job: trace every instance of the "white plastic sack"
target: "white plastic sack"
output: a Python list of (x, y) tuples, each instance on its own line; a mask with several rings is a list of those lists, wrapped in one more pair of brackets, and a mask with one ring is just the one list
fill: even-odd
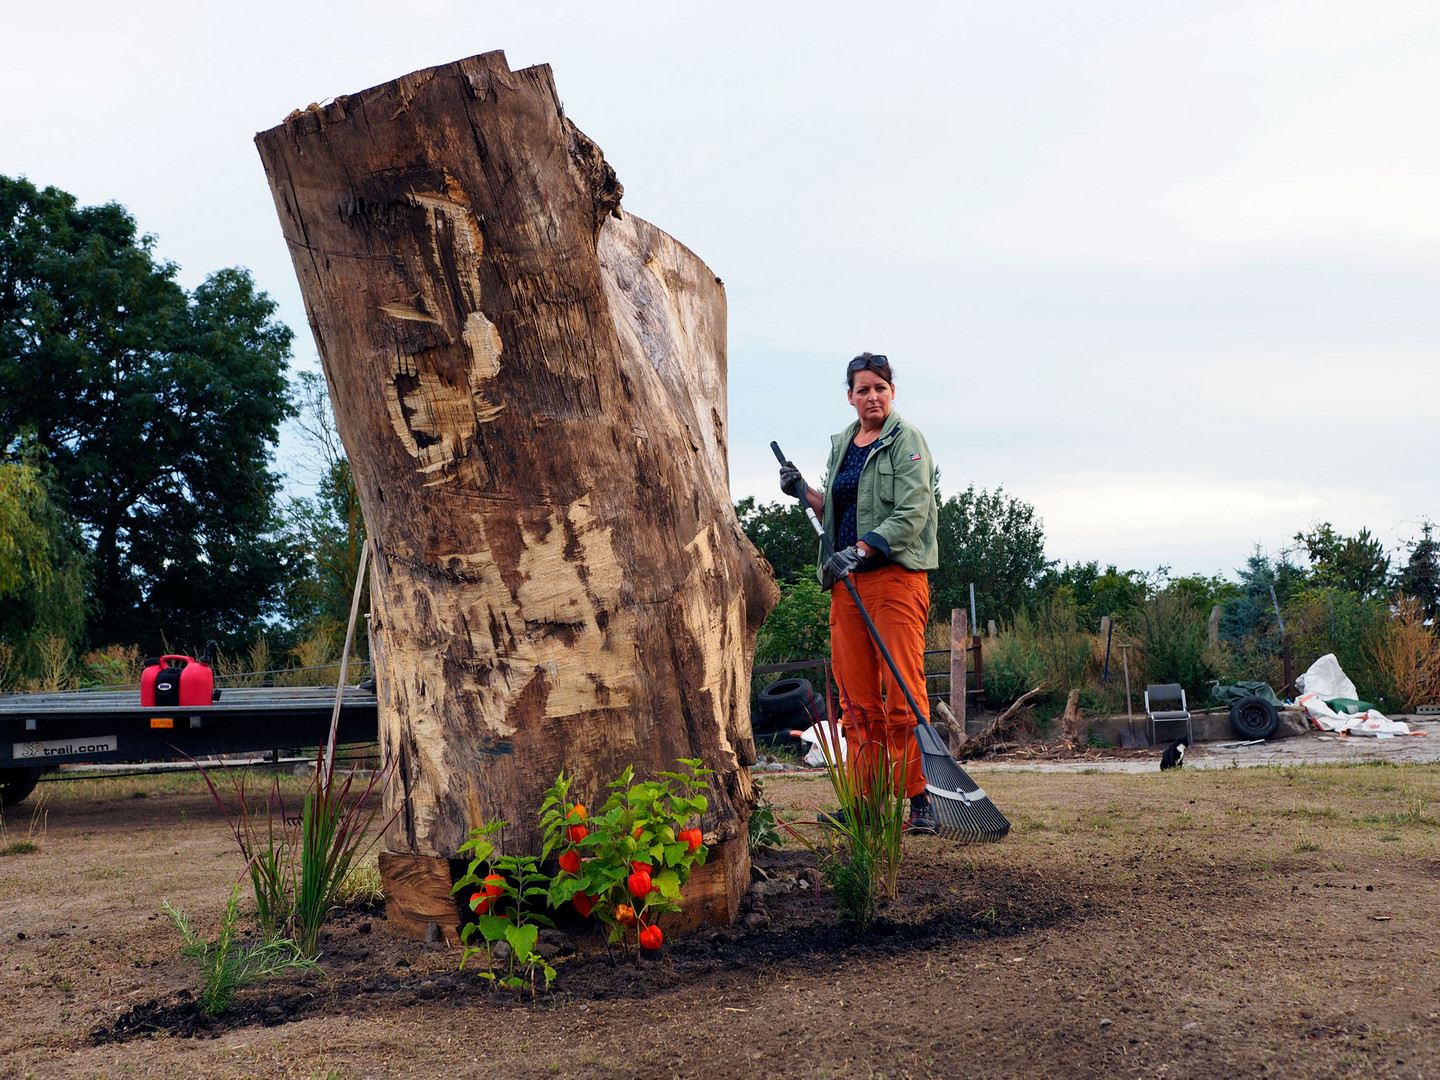
[[(819, 726), (813, 726), (799, 733), (799, 738), (810, 747), (802, 760), (811, 767), (823, 767), (827, 765), (826, 753), (828, 748), (830, 760), (846, 761), (848, 752), (846, 741), (837, 724), (826, 724), (823, 729)], [(821, 743), (822, 737), (826, 742), (826, 747), (822, 748)]]
[(1338, 714), (1328, 706), (1319, 694), (1307, 693), (1300, 698), (1298, 702), (1317, 726), (1328, 731), (1347, 732), (1351, 735), (1386, 737), (1411, 734), (1408, 723), (1390, 720), (1377, 710), (1371, 710), (1355, 715)]
[(1359, 695), (1353, 682), (1345, 674), (1333, 653), (1322, 656), (1316, 660), (1305, 674), (1296, 680), (1296, 689), (1301, 694), (1318, 696), (1322, 701), (1340, 698), (1359, 700)]

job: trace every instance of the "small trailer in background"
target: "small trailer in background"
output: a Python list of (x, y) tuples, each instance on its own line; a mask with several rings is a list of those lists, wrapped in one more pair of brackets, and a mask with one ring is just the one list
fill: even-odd
[[(320, 746), (327, 740), (336, 693), (334, 687), (255, 687), (225, 688), (221, 700), (207, 705), (145, 707), (133, 688), (0, 696), (0, 806), (10, 806), (28, 797), (44, 771), (64, 765), (164, 761)], [(373, 743), (377, 737), (377, 709), (374, 691), (347, 685), (342, 695), (337, 744)]]

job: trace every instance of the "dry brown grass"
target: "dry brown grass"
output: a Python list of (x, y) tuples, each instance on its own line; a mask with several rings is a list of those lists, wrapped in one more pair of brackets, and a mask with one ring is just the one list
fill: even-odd
[(1403, 711), (1412, 711), (1419, 706), (1440, 702), (1440, 640), (1434, 627), (1426, 625), (1424, 610), (1417, 600), (1400, 595), (1397, 599), (1393, 617), (1380, 631), (1371, 637), (1366, 647), (1367, 658)]

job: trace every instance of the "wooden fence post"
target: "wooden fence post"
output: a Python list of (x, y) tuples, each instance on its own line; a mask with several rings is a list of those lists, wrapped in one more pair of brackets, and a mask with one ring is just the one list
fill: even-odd
[(967, 658), (968, 626), (967, 612), (962, 608), (954, 608), (952, 612), (952, 637), (950, 663), (950, 707), (958, 726), (969, 736), (971, 732), (967, 716)]

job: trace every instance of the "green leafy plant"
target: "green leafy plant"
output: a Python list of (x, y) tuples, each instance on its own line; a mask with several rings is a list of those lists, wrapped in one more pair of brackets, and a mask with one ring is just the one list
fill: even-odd
[(761, 782), (757, 780), (754, 784), (757, 798), (757, 803), (750, 817), (748, 827), (748, 847), (752, 854), (769, 847), (777, 847), (784, 844), (774, 807), (766, 797)]
[(562, 868), (550, 887), (550, 901), (555, 908), (569, 901), (583, 914), (593, 913), (608, 929), (607, 943), (628, 952), (633, 932), (635, 944), (646, 949), (659, 949), (664, 936), (656, 922), (661, 915), (681, 910), (681, 890), (694, 866), (703, 865), (708, 854), (700, 828), (689, 822), (702, 818), (708, 807), (705, 776), (712, 775), (698, 759), (680, 759), (684, 772), (660, 772), (655, 779), (635, 782), (632, 767), (607, 786), (611, 794), (595, 815), (569, 800), (571, 780), (561, 774), (541, 805), (541, 825), (545, 835), (544, 856), (557, 854)]
[(319, 970), (318, 966), (303, 954), (299, 946), (290, 939), (272, 939), (250, 944), (239, 942), (236, 931), (239, 918), (239, 883), (231, 891), (218, 939), (212, 942), (201, 937), (191, 926), (185, 913), (164, 901), (161, 908), (173, 921), (183, 940), (181, 954), (198, 961), (202, 974), (200, 1004), (207, 1016), (218, 1016), (229, 1008), (237, 991), (250, 982), (289, 970)]
[[(484, 954), (487, 969), (478, 975), (498, 985), (520, 992), (528, 985), (533, 998), (537, 973), (542, 974), (546, 990), (554, 980), (556, 971), (536, 950), (541, 926), (552, 927), (554, 922), (534, 909), (535, 899), (548, 896), (551, 878), (539, 870), (539, 858), (532, 856), (494, 856), (495, 846), (489, 838), (505, 826), (505, 821), (491, 821), (474, 830), (458, 851), (471, 853), (467, 873), (456, 882), (451, 892), (474, 889), (469, 904), (477, 919), (461, 928), (462, 941), (467, 945), (461, 960), (461, 969), (473, 955)], [(495, 973), (495, 945), (502, 941), (508, 946), (508, 967), (504, 974)], [(478, 935), (483, 944), (471, 947), (470, 940)]]

